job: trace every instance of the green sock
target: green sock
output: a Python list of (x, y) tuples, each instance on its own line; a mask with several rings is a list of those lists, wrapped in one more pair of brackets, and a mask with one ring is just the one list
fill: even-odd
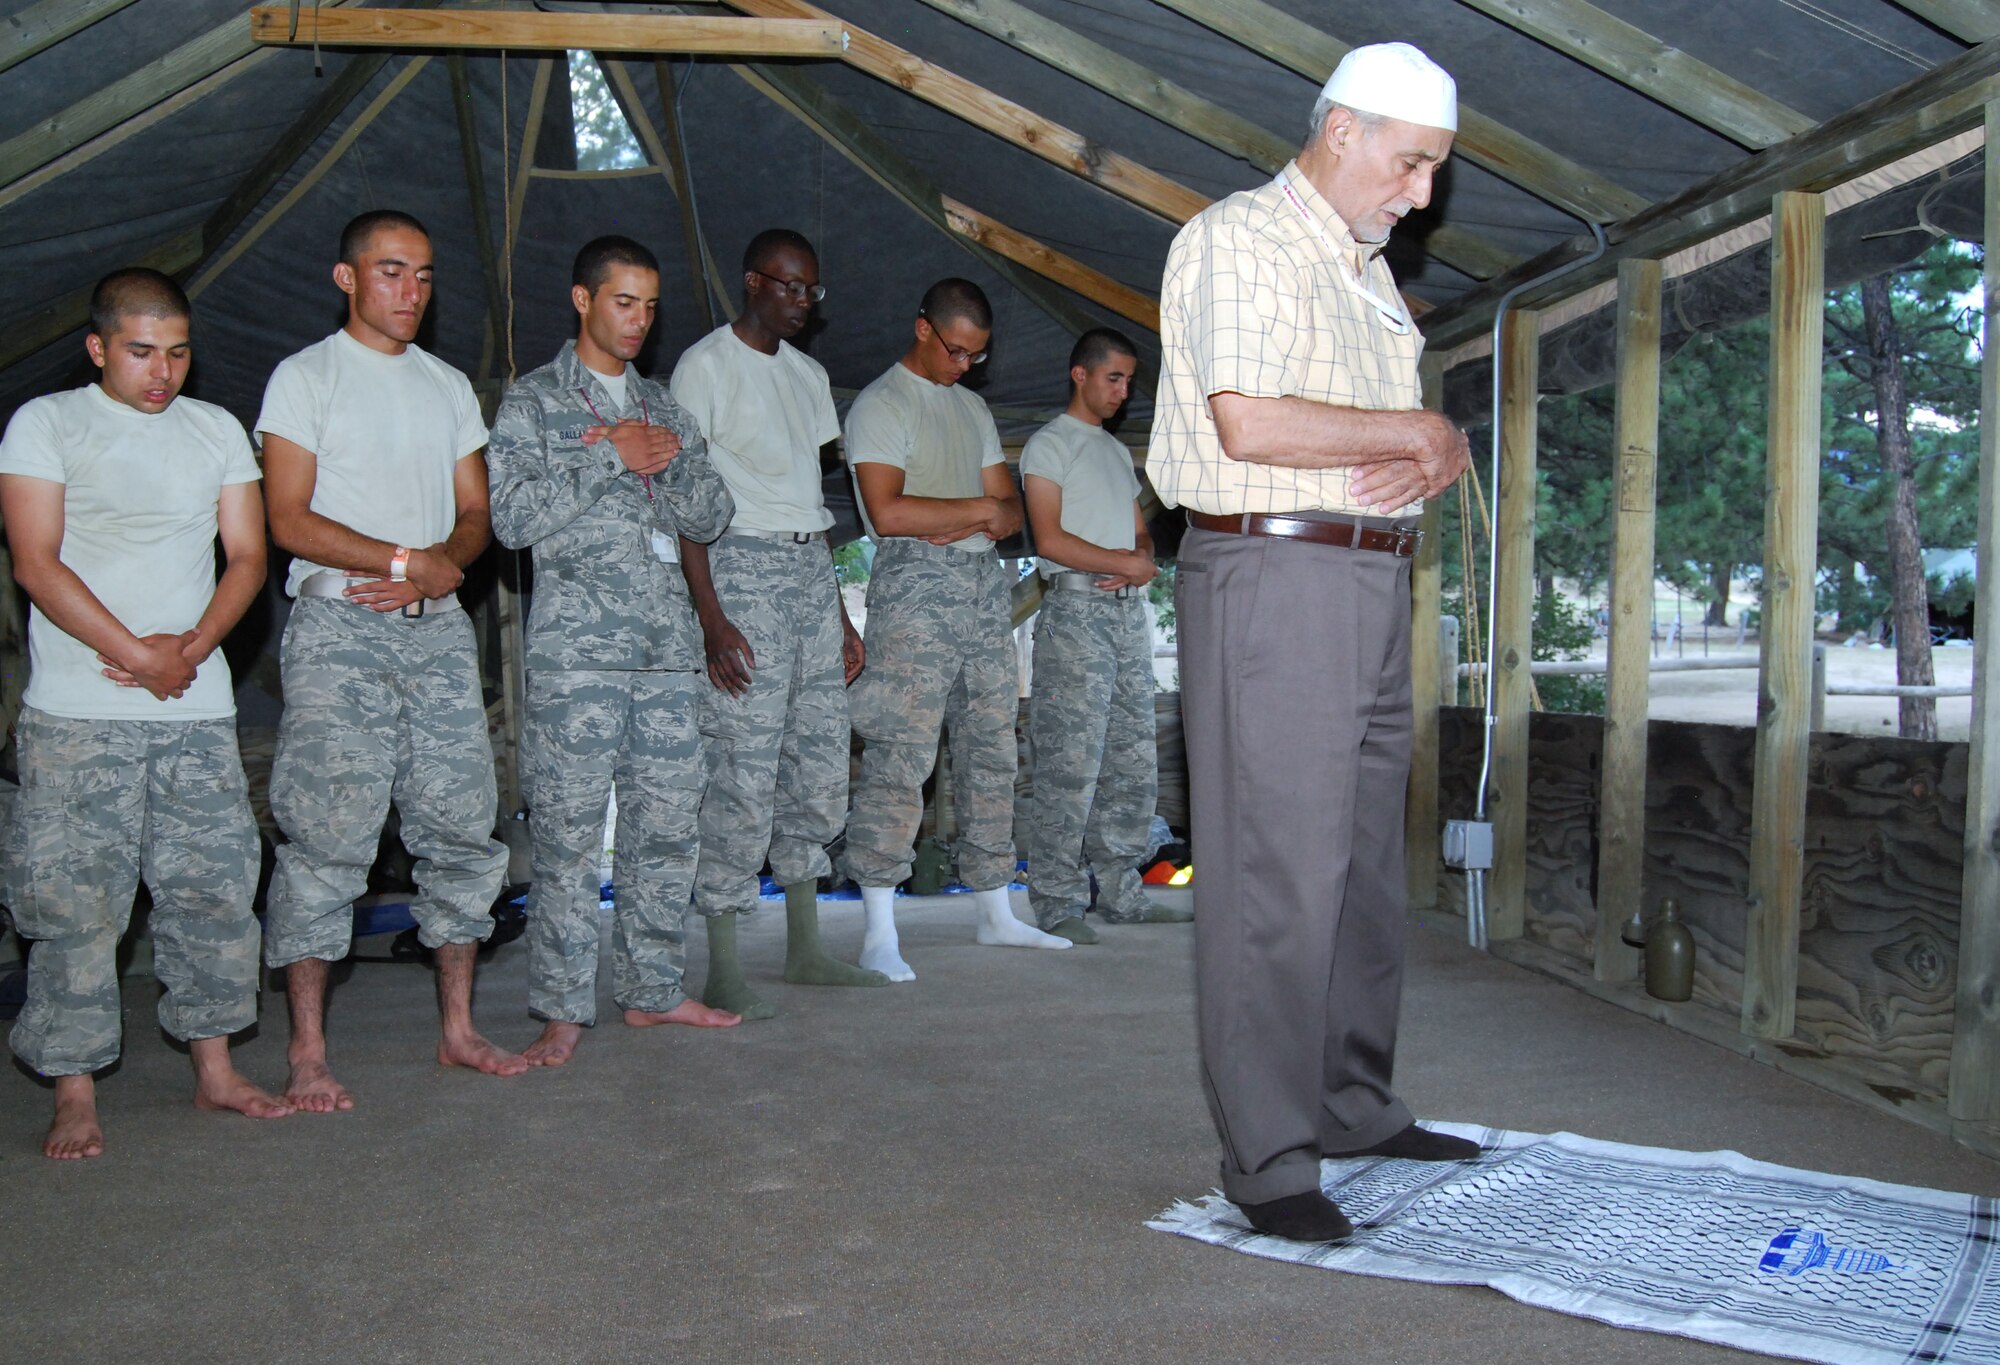
[(718, 915), (706, 916), (709, 952), (709, 965), (702, 1000), (708, 1006), (740, 1015), (746, 1021), (770, 1019), (776, 1015), (776, 1009), (753, 993), (744, 978), (737, 946), (737, 912), (726, 912)]
[(1079, 916), (1073, 916), (1057, 921), (1043, 931), (1054, 936), (1066, 939), (1079, 946), (1100, 943), (1100, 936)]
[(842, 962), (825, 953), (820, 944), (816, 882), (808, 881), (785, 886), (787, 948), (783, 979), (790, 984), (834, 986), (883, 986), (889, 984), (888, 977), (881, 973)]

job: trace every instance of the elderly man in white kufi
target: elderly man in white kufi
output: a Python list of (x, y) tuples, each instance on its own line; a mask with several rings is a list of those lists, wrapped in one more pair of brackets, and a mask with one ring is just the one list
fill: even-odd
[(1447, 488), (1468, 464), (1466, 437), (1447, 419), (1421, 409), (1416, 367), (1422, 341), (1379, 252), (1400, 219), (1427, 204), (1456, 129), (1455, 85), (1445, 72), (1407, 43), (1354, 49), (1324, 87), (1303, 150), (1271, 183), (1226, 198), (1187, 223), (1170, 249), (1161, 299), (1163, 362), (1149, 469), (1164, 503), (1187, 508), (1190, 529), (1180, 551), (1177, 598), (1194, 842), (1198, 989), (1204, 1083), (1223, 1145), (1222, 1188), (1260, 1231), (1311, 1242), (1340, 1238), (1352, 1229), (1318, 1184), (1321, 1155), (1460, 1159), (1478, 1148), (1422, 1129), (1390, 1087), (1404, 947), (1403, 804), (1410, 757), (1409, 580), (1421, 500)]

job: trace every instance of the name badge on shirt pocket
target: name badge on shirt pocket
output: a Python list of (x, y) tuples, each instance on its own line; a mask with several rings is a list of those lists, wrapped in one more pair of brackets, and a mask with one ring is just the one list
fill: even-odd
[(654, 554), (660, 562), (668, 564), (678, 564), (679, 558), (677, 538), (659, 529), (652, 529), (651, 534), (651, 547)]

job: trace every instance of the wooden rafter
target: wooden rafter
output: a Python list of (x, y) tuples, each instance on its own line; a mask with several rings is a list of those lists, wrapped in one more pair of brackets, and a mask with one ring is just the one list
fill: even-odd
[[(655, 85), (661, 101), (663, 125), (662, 138), (672, 171), (672, 186), (679, 209), (691, 278), (691, 295), (699, 311), (705, 332), (716, 327), (715, 305), (705, 267), (710, 261), (709, 250), (699, 222), (692, 187), (692, 175), (685, 150), (685, 140), (678, 109), (678, 93), (671, 60), (656, 58), (653, 63)], [(730, 307), (730, 301), (724, 293), (724, 308)]]
[(17, 14), (0, 21), (0, 71), (4, 71), (130, 5), (134, 0), (41, 0)]
[[(1007, 140), (1124, 199), (1178, 225), (1207, 205), (1206, 197), (1062, 125), (924, 59), (874, 34), (849, 26), (850, 45), (842, 59), (850, 65)], [(827, 12), (802, 0), (728, 0), (734, 8), (760, 17), (829, 19)]]
[[(1227, 154), (1241, 158), (1266, 174), (1275, 173), (1293, 157), (1297, 145), (1211, 102), (1137, 62), (1011, 0), (923, 0), (928, 4)], [(1520, 259), (1462, 228), (1440, 226), (1423, 239), (1427, 252), (1475, 279), (1489, 278)]]
[(941, 197), (949, 229), (1072, 290), (1157, 333), (1159, 329), (1159, 306), (1156, 298), (1125, 285), (949, 196)]
[[(45, 117), (0, 145), (0, 186), (6, 186), (235, 63), (246, 61), (256, 50), (239, 15), (50, 116)], [(325, 0), (328, 9), (346, 0)]]
[(477, 380), (490, 380), (506, 321), (505, 284), (492, 232), (483, 153), (478, 135), (476, 98), (463, 55), (454, 53), (447, 57), (447, 63), (474, 236), (487, 303), (487, 313)]
[(347, 126), (317, 162), (293, 183), (284, 195), (260, 215), (227, 249), (206, 262), (186, 287), (190, 300), (199, 296), (311, 191), (382, 112), (399, 96), (431, 60), (427, 57), (415, 57), (406, 62), (403, 68)]
[(0, 208), (5, 206), (74, 171), (204, 99), (223, 86), (251, 72), (277, 53), (265, 51), (231, 62), (184, 89), (123, 120), (50, 161), (0, 187)]
[(1508, 25), (1746, 147), (1760, 150), (1813, 127), (1813, 119), (1584, 0), (1459, 0), (1466, 5)]
[(731, 67), (739, 77), (805, 125), (883, 187), (1004, 278), (1074, 335), (1100, 324), (1100, 320), (1081, 309), (1044, 277), (952, 227), (941, 191), (864, 122), (839, 103), (818, 83), (798, 69), (745, 63)]
[[(147, 264), (184, 280), (220, 247), (388, 60), (385, 56), (354, 57), (198, 228), (185, 232), (133, 264)], [(6, 327), (7, 344), (0, 351), (0, 369), (11, 365), (86, 324), (90, 287), (85, 287)]]
[(842, 24), (829, 16), (793, 21), (706, 16), (458, 10), (417, 14), (398, 10), (356, 9), (331, 14), (309, 9), (294, 14), (290, 6), (262, 6), (251, 10), (251, 34), (257, 43), (284, 46), (386, 47), (524, 51), (577, 49), (621, 53), (690, 53), (710, 55), (790, 57), (839, 57), (846, 42)]
[(1962, 41), (1976, 44), (2000, 34), (2000, 7), (1991, 0), (1891, 0), (1898, 6)]
[[(1541, 306), (1589, 287), (1612, 275), (1621, 259), (1663, 257), (1769, 213), (1773, 196), (1787, 190), (1822, 191), (1975, 126), (1983, 114), (1984, 100), (2000, 82), (2000, 43), (1990, 43), (1970, 50), (1777, 146), (1746, 158), (1671, 199), (1605, 229), (1611, 247), (1602, 258), (1565, 276), (1555, 288), (1521, 295), (1524, 306)], [(1489, 328), (1498, 299), (1509, 290), (1589, 253), (1595, 242), (1581, 234), (1442, 305), (1426, 320), (1424, 331), (1431, 347), (1456, 347)]]
[[(670, 147), (660, 130), (655, 127), (640, 98), (636, 83), (623, 62), (609, 61), (603, 63), (608, 83), (628, 121), (640, 139), (656, 172), (664, 177), (669, 188), (682, 208), (691, 266), (699, 278), (696, 286), (704, 300), (710, 297), (719, 300), (728, 321), (736, 320), (735, 303), (698, 227), (685, 181), (686, 163), (678, 156), (678, 142)], [(704, 310), (712, 328), (713, 314)]]
[[(1586, 220), (1606, 222), (1630, 216), (1646, 207), (1644, 198), (1461, 104), (1455, 149), (1465, 158), (1551, 204)], [(1163, 4), (1317, 83), (1324, 81), (1351, 46), (1262, 0), (1158, 0)]]

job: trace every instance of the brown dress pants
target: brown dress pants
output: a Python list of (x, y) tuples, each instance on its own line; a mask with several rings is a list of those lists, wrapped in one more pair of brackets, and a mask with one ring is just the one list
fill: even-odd
[(1381, 553), (1191, 529), (1183, 543), (1177, 574), (1177, 611), (1195, 862), (1197, 996), (1203, 1081), (1222, 1145), (1221, 1183), (1233, 1202), (1262, 1202), (1317, 1189), (1319, 1158), (1370, 1147), (1412, 1123), (1411, 1113), (1390, 1089), (1405, 944), (1404, 804), (1411, 743), (1409, 560)]

